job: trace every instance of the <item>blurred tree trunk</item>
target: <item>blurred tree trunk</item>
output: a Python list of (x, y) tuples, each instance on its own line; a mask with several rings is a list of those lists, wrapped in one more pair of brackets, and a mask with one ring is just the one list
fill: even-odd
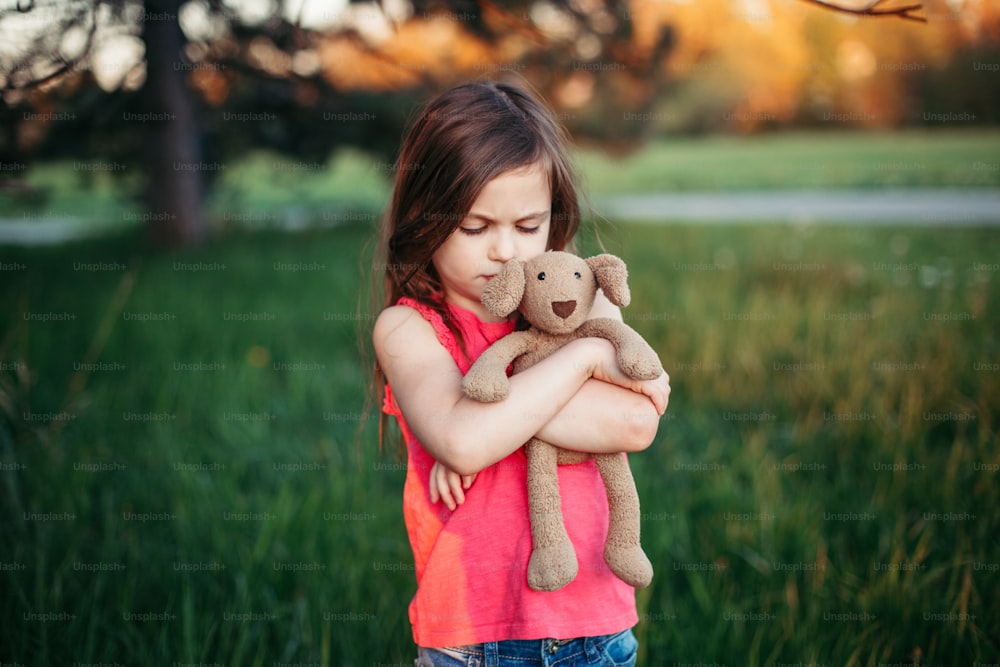
[(154, 118), (145, 124), (148, 134), (144, 158), (149, 181), (146, 199), (149, 206), (147, 228), (150, 237), (157, 246), (166, 247), (197, 244), (206, 237), (206, 225), (203, 210), (203, 192), (201, 150), (193, 96), (185, 81), (185, 69), (180, 66), (184, 41), (178, 21), (180, 0), (146, 0), (142, 37), (146, 47), (147, 79), (143, 88), (146, 109)]

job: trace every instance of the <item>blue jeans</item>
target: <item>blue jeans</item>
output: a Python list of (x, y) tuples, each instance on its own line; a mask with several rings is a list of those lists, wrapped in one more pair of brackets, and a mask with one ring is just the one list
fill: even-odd
[(631, 629), (615, 634), (566, 640), (545, 639), (539, 640), (509, 640), (442, 649), (419, 648), (415, 667), (635, 667), (638, 643)]

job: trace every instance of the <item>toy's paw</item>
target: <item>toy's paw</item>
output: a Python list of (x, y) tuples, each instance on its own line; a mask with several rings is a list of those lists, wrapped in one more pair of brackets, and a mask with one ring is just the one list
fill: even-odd
[(619, 350), (618, 363), (622, 371), (631, 378), (642, 381), (654, 380), (662, 374), (663, 369), (657, 356), (653, 352), (641, 349), (625, 349)]
[(575, 579), (578, 572), (578, 564), (575, 552), (571, 542), (567, 540), (549, 547), (534, 548), (530, 558), (527, 573), (529, 586), (533, 589), (539, 591), (554, 591), (563, 587)]
[(651, 583), (653, 576), (653, 571), (651, 563), (642, 549), (640, 545), (630, 546), (615, 546), (608, 544), (605, 548), (605, 561), (614, 574), (623, 581), (636, 588), (644, 588)]
[(481, 402), (495, 402), (505, 399), (509, 393), (510, 387), (509, 379), (504, 373), (496, 374), (477, 373), (474, 367), (463, 379), (462, 385), (463, 391), (468, 397)]

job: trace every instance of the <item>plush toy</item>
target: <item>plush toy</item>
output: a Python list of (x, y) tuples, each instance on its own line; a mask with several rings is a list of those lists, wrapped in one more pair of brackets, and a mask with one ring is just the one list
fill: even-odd
[[(536, 363), (572, 340), (585, 337), (603, 337), (615, 345), (620, 369), (637, 380), (652, 380), (664, 372), (655, 351), (632, 329), (618, 320), (604, 318), (588, 319), (599, 286), (613, 304), (626, 307), (630, 300), (625, 262), (613, 255), (602, 254), (585, 260), (567, 252), (549, 251), (527, 261), (509, 260), (483, 290), (482, 303), (497, 317), (506, 317), (518, 309), (532, 326), (528, 330), (514, 332), (497, 341), (480, 356), (463, 379), (463, 391), (471, 398), (485, 402), (502, 401), (510, 392), (506, 370), (512, 361), (515, 374)], [(609, 524), (603, 558), (616, 576), (634, 587), (645, 587), (652, 581), (652, 567), (641, 547), (639, 501), (627, 460), (623, 454), (594, 455), (561, 449), (533, 437), (526, 445), (529, 512), (532, 537), (532, 551), (527, 572), (529, 587), (541, 591), (554, 591), (573, 581), (578, 571), (576, 555), (563, 523), (556, 466), (594, 459), (604, 483), (609, 505)]]

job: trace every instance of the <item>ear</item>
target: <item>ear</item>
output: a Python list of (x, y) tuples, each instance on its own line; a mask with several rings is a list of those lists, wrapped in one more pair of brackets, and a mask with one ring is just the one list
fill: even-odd
[(522, 299), (525, 287), (524, 264), (520, 260), (512, 259), (504, 264), (500, 271), (484, 288), (481, 301), (490, 313), (497, 317), (507, 317), (517, 309)]
[(626, 307), (630, 301), (630, 293), (627, 281), (627, 269), (623, 260), (611, 254), (601, 254), (584, 260), (593, 272), (600, 288), (611, 303), (620, 307)]

